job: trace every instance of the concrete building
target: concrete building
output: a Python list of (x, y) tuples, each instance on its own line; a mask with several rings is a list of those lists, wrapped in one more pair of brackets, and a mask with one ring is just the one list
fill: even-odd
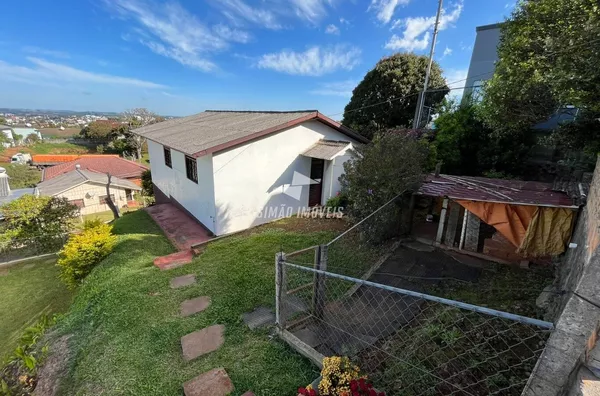
[(495, 70), (495, 66), (498, 59), (497, 47), (500, 41), (501, 33), (501, 23), (493, 24), (476, 27), (476, 38), (472, 54), (465, 85), (465, 98), (470, 94), (477, 96), (478, 87), (482, 85), (484, 81), (488, 80), (492, 77)]
[(172, 203), (189, 214), (215, 235), (227, 234), (271, 221), (309, 207), (323, 204), (340, 190), (339, 178), (343, 171), (343, 164), (351, 158), (349, 151), (354, 144), (368, 142), (364, 137), (315, 111), (281, 112), (251, 112), (207, 111), (196, 115), (167, 121), (136, 129), (135, 133), (147, 138), (155, 193), (157, 203)]

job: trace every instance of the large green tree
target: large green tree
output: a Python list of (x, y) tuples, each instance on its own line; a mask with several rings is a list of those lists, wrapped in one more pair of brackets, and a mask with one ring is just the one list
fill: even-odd
[(597, 66), (600, 59), (600, 8), (598, 0), (523, 0), (517, 7), (509, 19), (503, 26), (498, 52), (499, 58), (494, 76), (485, 86), (482, 113), (487, 123), (498, 131), (525, 129), (549, 118), (559, 109), (569, 105), (597, 115), (600, 111), (600, 70)]
[(114, 138), (121, 123), (115, 121), (105, 120), (100, 120), (98, 121), (94, 121), (90, 123), (85, 127), (81, 130), (80, 135), (85, 138), (89, 139), (108, 140)]
[[(386, 130), (392, 128), (410, 126), (414, 117), (419, 93), (423, 88), (428, 57), (416, 55), (411, 53), (399, 53), (391, 56), (382, 58), (367, 74), (354, 90), (350, 102), (345, 108), (342, 124), (354, 129), (368, 138), (372, 138), (377, 131)], [(425, 106), (432, 108), (437, 107), (449, 91), (440, 66), (434, 61), (428, 88), (434, 92), (427, 92), (425, 99)]]

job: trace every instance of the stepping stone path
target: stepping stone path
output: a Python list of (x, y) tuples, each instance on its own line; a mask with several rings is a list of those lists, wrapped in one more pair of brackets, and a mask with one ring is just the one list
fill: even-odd
[(203, 311), (209, 307), (211, 301), (209, 297), (204, 296), (188, 300), (181, 303), (180, 311), (181, 317), (187, 317), (192, 315)]
[(275, 316), (269, 308), (260, 306), (251, 312), (242, 314), (242, 318), (245, 324), (252, 330), (258, 328), (275, 324)]
[(171, 279), (170, 283), (170, 287), (173, 289), (184, 287), (191, 285), (195, 283), (196, 283), (196, 278), (195, 274), (190, 274), (182, 276)]
[(224, 331), (225, 327), (222, 325), (214, 325), (181, 337), (181, 343), (184, 361), (190, 361), (196, 358), (214, 351), (220, 348), (224, 342)]
[(218, 368), (204, 373), (193, 379), (183, 384), (185, 396), (226, 396), (233, 392), (234, 387), (224, 368)]

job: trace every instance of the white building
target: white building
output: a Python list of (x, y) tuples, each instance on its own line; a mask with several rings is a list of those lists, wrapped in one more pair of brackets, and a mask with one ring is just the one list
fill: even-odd
[(343, 172), (343, 164), (351, 158), (349, 151), (354, 144), (368, 142), (364, 137), (315, 111), (287, 112), (251, 112), (207, 111), (196, 115), (166, 121), (137, 129), (136, 133), (148, 139), (152, 176), (157, 203), (171, 202), (184, 210), (216, 235), (228, 234), (270, 221), (311, 206), (321, 205), (340, 191), (339, 177)]
[(6, 137), (8, 141), (7, 142), (3, 142), (2, 145), (6, 148), (10, 147), (14, 145), (14, 139), (13, 130), (11, 127), (4, 125), (0, 125), (0, 133), (4, 134)]

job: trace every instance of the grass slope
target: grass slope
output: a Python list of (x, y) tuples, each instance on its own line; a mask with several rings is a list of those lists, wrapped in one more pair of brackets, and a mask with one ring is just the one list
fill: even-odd
[(0, 278), (0, 333), (0, 360), (11, 353), (16, 346), (18, 340), (26, 328), (34, 324), (43, 314), (59, 313), (66, 311), (72, 299), (72, 295), (58, 278), (58, 269), (55, 265), (57, 259), (51, 258), (27, 262), (6, 268), (0, 269), (3, 274)]
[[(69, 313), (59, 325), (59, 334), (74, 333), (70, 370), (61, 393), (69, 395), (101, 394), (106, 395), (181, 395), (184, 382), (208, 370), (218, 367), (225, 367), (236, 387), (234, 395), (240, 395), (250, 388), (258, 395), (293, 395), (298, 386), (305, 386), (319, 374), (310, 363), (266, 331), (249, 331), (239, 316), (261, 305), (274, 306), (274, 254), (283, 245), (287, 252), (331, 239), (335, 231), (295, 230), (276, 223), (210, 244), (194, 262), (176, 270), (161, 272), (152, 265), (154, 257), (172, 252), (173, 248), (144, 210), (138, 211), (116, 221), (114, 229), (120, 239), (115, 251), (88, 277), (80, 289)], [(214, 324), (226, 325), (225, 343), (219, 350), (190, 362), (183, 362), (179, 337)], [(188, 318), (178, 317), (179, 305), (183, 300), (203, 295), (211, 296), (212, 304), (206, 311)], [(170, 278), (189, 273), (197, 274), (198, 283), (191, 287), (173, 290), (169, 288)]]

